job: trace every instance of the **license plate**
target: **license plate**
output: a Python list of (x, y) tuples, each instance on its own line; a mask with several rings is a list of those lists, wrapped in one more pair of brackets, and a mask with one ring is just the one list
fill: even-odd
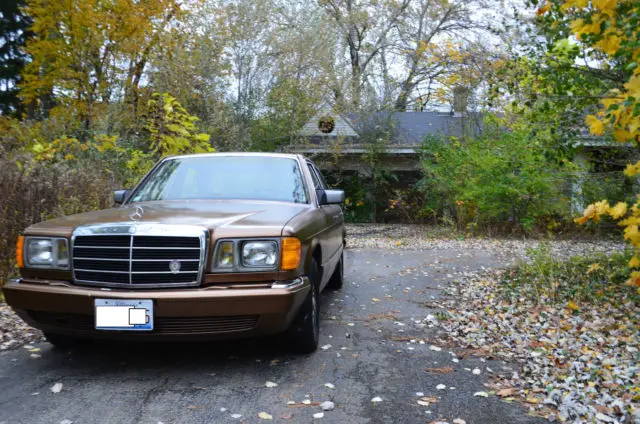
[(153, 300), (147, 300), (106, 299), (95, 299), (95, 329), (100, 330), (148, 331), (153, 330)]

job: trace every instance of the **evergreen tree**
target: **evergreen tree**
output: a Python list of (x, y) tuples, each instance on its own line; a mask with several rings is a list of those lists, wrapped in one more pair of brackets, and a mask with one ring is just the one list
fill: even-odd
[(15, 114), (21, 112), (21, 105), (18, 95), (18, 89), (17, 85), (20, 80), (20, 74), (28, 58), (23, 49), (24, 44), (30, 36), (29, 28), (32, 20), (22, 11), (24, 0), (2, 0), (0, 4), (0, 114)]

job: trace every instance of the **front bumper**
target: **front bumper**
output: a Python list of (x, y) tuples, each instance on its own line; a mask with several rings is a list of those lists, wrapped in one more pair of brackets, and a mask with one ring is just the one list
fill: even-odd
[[(291, 281), (218, 287), (214, 286), (192, 289), (148, 290), (123, 290), (80, 287), (64, 281), (46, 281), (19, 279), (8, 282), (3, 289), (7, 303), (28, 323), (42, 331), (83, 337), (131, 340), (183, 340), (188, 339), (199, 340), (240, 338), (276, 334), (288, 328), (309, 291), (310, 285), (308, 277), (299, 277)], [(151, 299), (154, 304), (154, 330), (147, 332), (115, 331), (95, 330), (93, 326), (95, 320), (94, 303), (95, 298), (106, 299)]]

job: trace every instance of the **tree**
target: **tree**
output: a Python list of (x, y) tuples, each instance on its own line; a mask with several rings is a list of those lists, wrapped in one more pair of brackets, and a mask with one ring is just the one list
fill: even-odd
[[(546, 16), (551, 23), (556, 22), (558, 26), (567, 27), (583, 48), (585, 58), (595, 63), (593, 71), (610, 79), (616, 86), (602, 95), (601, 104), (602, 108), (598, 113), (587, 116), (586, 121), (594, 135), (603, 135), (606, 129), (610, 129), (615, 140), (640, 145), (640, 3), (632, 0), (568, 0), (547, 2), (539, 8), (539, 15)], [(608, 215), (625, 227), (624, 236), (636, 249), (636, 253), (629, 263), (630, 268), (640, 268), (640, 196), (638, 201), (629, 208), (626, 202), (619, 202), (613, 207), (605, 200), (589, 205), (577, 222), (583, 224), (590, 220), (598, 222), (601, 216)], [(640, 162), (628, 165), (625, 174), (631, 177), (640, 173)], [(640, 291), (640, 271), (634, 271), (628, 283), (637, 286)]]
[(29, 28), (31, 21), (30, 17), (25, 14), (22, 9), (25, 5), (23, 0), (6, 0), (0, 3), (0, 114), (18, 114), (22, 109), (18, 93), (18, 85), (21, 79), (20, 75), (27, 61), (27, 56), (24, 50), (24, 45), (31, 35)]
[(319, 4), (326, 10), (327, 15), (333, 19), (337, 25), (341, 36), (346, 44), (348, 50), (350, 70), (351, 105), (355, 110), (359, 109), (362, 103), (362, 89), (368, 82), (370, 78), (368, 71), (373, 61), (387, 46), (390, 33), (402, 19), (410, 3), (410, 0), (390, 1), (362, 0), (320, 0)]
[(35, 36), (27, 43), (26, 50), (33, 58), (24, 69), (21, 85), (21, 95), (27, 104), (38, 104), (46, 93), (53, 92), (59, 105), (73, 110), (84, 124), (85, 132), (91, 129), (94, 117), (99, 114), (95, 109), (116, 100), (123, 100), (136, 112), (140, 86), (150, 55), (157, 50), (167, 50), (171, 44), (171, 24), (182, 15), (179, 0), (161, 0), (150, 2), (133, 2), (126, 0), (63, 0), (54, 2), (43, 0), (27, 0), (26, 12), (33, 20), (32, 30)]
[(438, 77), (454, 71), (447, 66), (451, 61), (448, 52), (455, 57), (458, 43), (450, 41), (458, 37), (464, 35), (468, 36), (472, 31), (481, 28), (481, 24), (473, 19), (473, 13), (477, 2), (461, 1), (448, 1), (436, 2), (428, 0), (421, 0), (411, 4), (407, 9), (407, 15), (398, 26), (398, 42), (393, 46), (397, 54), (405, 61), (405, 68), (399, 82), (399, 90), (394, 103), (394, 108), (399, 111), (406, 111), (411, 94), (418, 86), (426, 82), (432, 82)]
[(230, 44), (230, 35), (227, 25), (225, 11), (221, 6), (212, 2), (190, 4), (189, 13), (183, 15), (181, 21), (173, 23), (172, 49), (158, 50), (149, 57), (149, 66), (148, 91), (168, 92), (191, 113), (199, 117), (199, 129), (210, 134), (216, 146), (231, 145), (232, 110), (225, 98), (230, 86), (231, 63), (226, 51)]

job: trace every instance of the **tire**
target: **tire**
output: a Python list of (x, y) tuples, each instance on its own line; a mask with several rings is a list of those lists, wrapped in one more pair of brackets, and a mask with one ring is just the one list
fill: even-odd
[(333, 290), (338, 290), (343, 287), (344, 279), (344, 253), (342, 253), (339, 261), (327, 285), (327, 287)]
[(292, 326), (289, 331), (289, 337), (292, 343), (293, 350), (298, 353), (311, 353), (317, 350), (319, 342), (319, 293), (320, 273), (317, 261), (313, 258), (310, 265), (310, 270), (308, 276), (311, 283), (311, 288), (296, 317)]
[(86, 340), (70, 336), (54, 333), (44, 333), (46, 340), (53, 345), (56, 349), (70, 349), (75, 347), (79, 347), (86, 344)]

